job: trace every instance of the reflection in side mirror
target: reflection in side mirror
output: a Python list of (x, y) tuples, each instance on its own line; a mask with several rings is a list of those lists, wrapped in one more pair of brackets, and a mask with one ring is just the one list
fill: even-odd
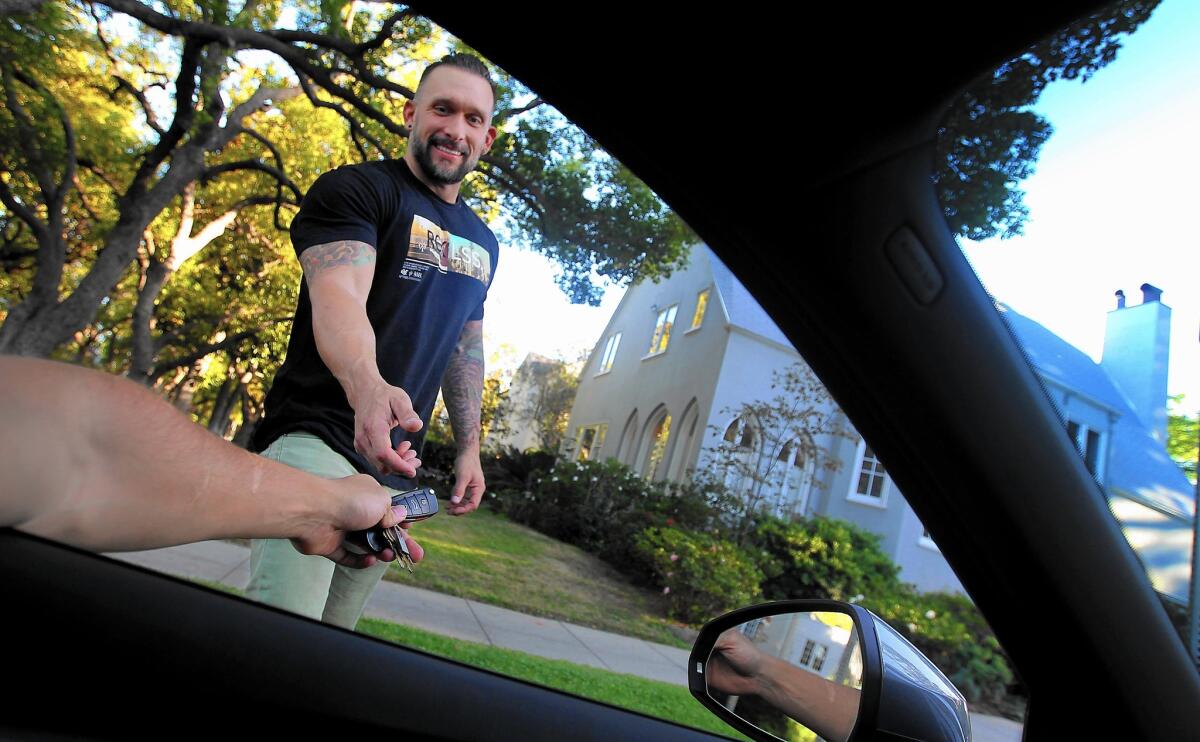
[(830, 611), (811, 611), (756, 618), (721, 632), (715, 643), (704, 671), (708, 696), (747, 722), (784, 740), (824, 738), (828, 742), (846, 742), (858, 715), (862, 683), (861, 645), (851, 616)]
[(701, 630), (689, 660), (689, 686), (693, 696), (736, 729), (756, 740), (851, 742), (873, 739), (881, 732), (895, 738), (936, 742), (971, 742), (971, 727), (964, 698), (932, 663), (884, 622), (860, 606), (831, 601), (801, 600), (772, 603), (741, 609), (711, 621)]

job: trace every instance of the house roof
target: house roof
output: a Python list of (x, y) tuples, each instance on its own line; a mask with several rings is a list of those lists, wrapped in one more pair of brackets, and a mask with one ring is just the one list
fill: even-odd
[(1193, 488), (1177, 465), (1169, 457), (1164, 448), (1141, 423), (1129, 403), (1104, 370), (1087, 355), (1038, 323), (1001, 304), (999, 307), (1036, 370), (1046, 378), (1078, 393), (1107, 408), (1116, 416), (1109, 448), (1108, 485), (1113, 492), (1144, 503), (1165, 513), (1190, 519), (1196, 510)]
[(706, 253), (710, 262), (715, 286), (724, 304), (730, 323), (767, 339), (790, 347), (794, 347), (787, 337), (726, 265), (705, 245), (697, 246)]

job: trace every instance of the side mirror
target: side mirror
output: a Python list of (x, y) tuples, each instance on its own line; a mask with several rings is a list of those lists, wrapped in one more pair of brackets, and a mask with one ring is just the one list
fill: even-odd
[(753, 740), (852, 742), (876, 739), (880, 733), (889, 738), (938, 742), (971, 742), (971, 726), (964, 697), (927, 658), (883, 621), (861, 606), (825, 600), (798, 600), (764, 604), (738, 610), (712, 620), (700, 632), (689, 659), (689, 687), (693, 696), (720, 718)]

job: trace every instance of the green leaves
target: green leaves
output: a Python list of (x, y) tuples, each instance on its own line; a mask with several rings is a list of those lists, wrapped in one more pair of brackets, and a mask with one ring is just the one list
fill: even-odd
[(1169, 403), (1167, 434), (1167, 450), (1172, 459), (1177, 463), (1191, 482), (1195, 485), (1197, 478), (1197, 468), (1198, 446), (1200, 446), (1200, 416), (1183, 408), (1184, 394), (1170, 396)]

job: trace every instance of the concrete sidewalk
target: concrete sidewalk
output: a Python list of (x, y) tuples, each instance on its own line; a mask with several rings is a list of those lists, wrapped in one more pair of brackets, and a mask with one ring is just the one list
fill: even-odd
[[(543, 657), (558, 659), (685, 686), (688, 651), (551, 619), (539, 617), (384, 580), (369, 601), (365, 611), (366, 615), (461, 639), (516, 650)], [(249, 580), (249, 548), (226, 542), (204, 542), (151, 551), (109, 554), (113, 558), (181, 577), (203, 579), (244, 590)], [(1023, 726), (1005, 719), (972, 713), (973, 742), (1020, 742)]]

